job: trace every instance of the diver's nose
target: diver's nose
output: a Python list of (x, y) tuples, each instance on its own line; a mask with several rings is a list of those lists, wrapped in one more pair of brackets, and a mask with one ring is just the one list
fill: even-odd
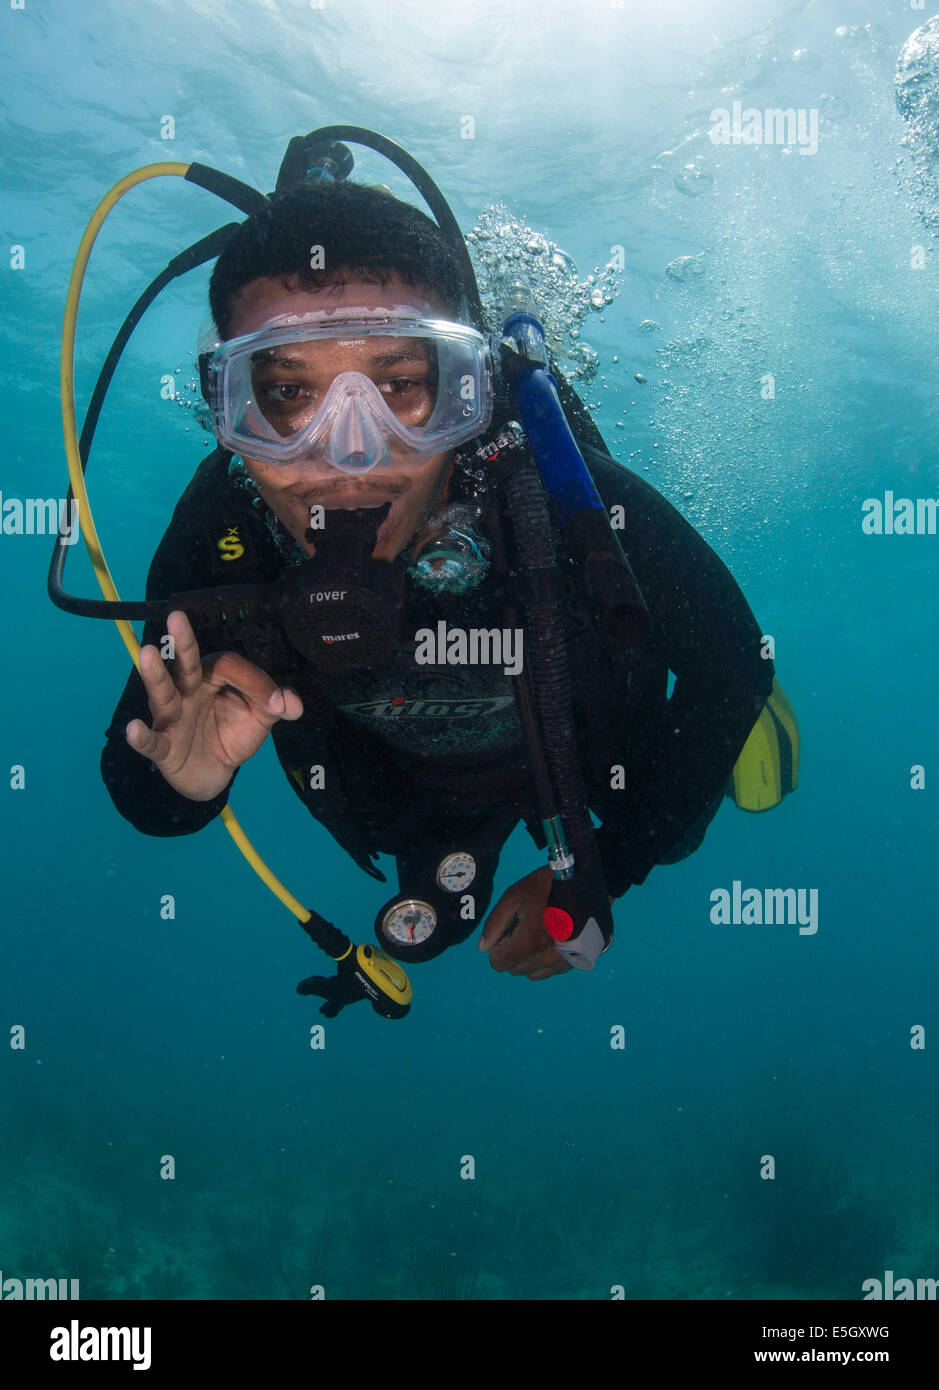
[(333, 466), (347, 473), (365, 473), (388, 457), (387, 441), (383, 432), (377, 425), (368, 403), (358, 389), (350, 388), (329, 433), (324, 452), (325, 459)]

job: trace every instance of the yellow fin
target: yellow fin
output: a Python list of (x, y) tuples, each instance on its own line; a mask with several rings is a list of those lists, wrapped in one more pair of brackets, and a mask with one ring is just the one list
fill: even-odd
[(735, 764), (727, 790), (741, 809), (760, 813), (772, 808), (797, 787), (800, 755), (800, 735), (794, 711), (778, 680), (774, 678), (773, 688)]

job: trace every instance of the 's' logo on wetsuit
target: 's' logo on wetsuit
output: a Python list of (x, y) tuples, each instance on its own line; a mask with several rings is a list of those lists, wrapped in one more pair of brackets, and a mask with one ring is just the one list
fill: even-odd
[(237, 527), (230, 527), (227, 532), (226, 536), (217, 541), (217, 547), (223, 561), (233, 561), (244, 555), (245, 549), (239, 537)]
[(370, 717), (442, 719), (469, 719), (478, 716), (492, 714), (514, 703), (513, 695), (476, 699), (404, 699), (399, 696), (390, 699), (341, 705), (342, 711), (349, 714)]

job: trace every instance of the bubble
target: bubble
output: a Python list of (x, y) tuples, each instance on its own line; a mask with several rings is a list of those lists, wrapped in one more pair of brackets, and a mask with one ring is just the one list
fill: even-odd
[(661, 325), (656, 321), (652, 319), (644, 319), (638, 326), (638, 331), (644, 333), (662, 332)]
[(585, 342), (579, 342), (571, 355), (573, 360), (579, 369), (580, 379), (587, 382), (592, 381), (596, 374), (599, 363), (599, 353)]
[(939, 145), (939, 16), (935, 16), (908, 38), (899, 54), (895, 76), (896, 102), (901, 113), (919, 135)]
[(647, 378), (641, 373), (634, 373), (634, 380), (639, 384), (646, 384)]
[(821, 56), (812, 50), (804, 48), (800, 48), (792, 54), (792, 63), (805, 71), (815, 71), (821, 66), (822, 60)]
[(714, 186), (714, 178), (708, 171), (693, 164), (687, 164), (674, 179), (674, 184), (678, 191), (690, 197), (697, 197), (712, 190)]
[(819, 98), (818, 107), (820, 115), (831, 122), (843, 120), (850, 114), (850, 107), (844, 99), (828, 94), (824, 94)]
[(559, 249), (554, 250), (551, 260), (553, 266), (575, 276), (577, 272), (576, 265), (571, 257)]
[(674, 259), (666, 267), (666, 274), (673, 280), (679, 283), (687, 283), (701, 277), (704, 273), (704, 266), (700, 257), (690, 256), (683, 256)]
[(580, 332), (589, 315), (606, 309), (619, 294), (622, 272), (615, 266), (596, 267), (582, 280), (578, 278), (577, 267), (571, 256), (547, 237), (514, 218), (506, 207), (497, 204), (484, 207), (467, 243), (472, 255), (487, 323), (494, 330), (501, 328), (500, 314), (508, 277), (527, 281), (544, 328), (546, 341), (553, 357), (566, 368), (574, 381), (590, 381), (597, 372), (599, 358), (592, 348), (580, 341)]
[(934, 236), (939, 232), (939, 108), (939, 16), (935, 16), (909, 36), (899, 54), (895, 75), (895, 94), (898, 108), (906, 123), (908, 135), (903, 144), (907, 152), (897, 166), (905, 178), (913, 202), (920, 216)]
[(885, 37), (883, 30), (876, 26), (869, 23), (862, 25), (841, 25), (836, 30), (836, 36), (841, 40), (858, 44), (863, 43), (878, 48), (882, 45)]

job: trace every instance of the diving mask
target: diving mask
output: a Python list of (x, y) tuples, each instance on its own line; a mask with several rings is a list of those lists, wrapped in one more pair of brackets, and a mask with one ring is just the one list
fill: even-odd
[(410, 302), (369, 306), (344, 306), (270, 318), (258, 331), (220, 342), (213, 328), (200, 336), (199, 355), (204, 390), (219, 441), (232, 452), (276, 466), (302, 461), (356, 475), (389, 463), (405, 470), (427, 456), (444, 453), (485, 431), (493, 410), (492, 364), (487, 340), (472, 327), (431, 316), (435, 311), (412, 296)]

